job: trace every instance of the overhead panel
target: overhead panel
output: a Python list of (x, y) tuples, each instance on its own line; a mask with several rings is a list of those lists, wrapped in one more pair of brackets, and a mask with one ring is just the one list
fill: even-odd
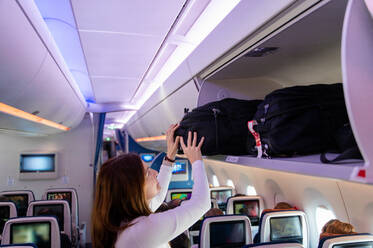
[(182, 0), (146, 1), (147, 0), (133, 1), (112, 0), (106, 1), (97, 0), (91, 1), (85, 1), (73, 0), (71, 1), (90, 75), (97, 103), (103, 104), (112, 102), (129, 103), (146, 71), (148, 70), (161, 45), (183, 7), (186, 0)]

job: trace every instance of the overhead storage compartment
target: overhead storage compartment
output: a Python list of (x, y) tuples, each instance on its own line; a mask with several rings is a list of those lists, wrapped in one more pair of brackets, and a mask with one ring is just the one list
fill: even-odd
[[(372, 49), (373, 21), (363, 1), (331, 0), (333, 1), (320, 1), (300, 14), (295, 15), (286, 22), (279, 18), (264, 26), (224, 56), (209, 66), (204, 72), (200, 73), (203, 82), (198, 97), (198, 106), (229, 97), (251, 100), (261, 98), (274, 90), (297, 85), (328, 84), (343, 82), (346, 103), (351, 124), (360, 149), (364, 157), (364, 161), (355, 160), (341, 165), (331, 165), (321, 164), (319, 155), (304, 156), (287, 158), (259, 159), (248, 156), (213, 156), (208, 158), (207, 162), (214, 160), (222, 161), (228, 164), (237, 164), (318, 176), (333, 177), (348, 180), (356, 180), (364, 182), (373, 182), (373, 174), (369, 165), (373, 154), (372, 145), (373, 124), (371, 115), (367, 114), (368, 106), (372, 106), (373, 78), (372, 71), (367, 69), (372, 63)], [(284, 23), (276, 29), (269, 31), (272, 27), (276, 25), (276, 21)], [(241, 44), (246, 44), (245, 50)], [(342, 44), (342, 30), (344, 39)], [(342, 68), (341, 58), (344, 62)]]
[[(32, 1), (0, 1), (0, 8), (0, 78), (0, 102), (51, 121), (61, 124), (70, 128), (77, 126), (84, 117), (86, 104), (63, 60), (40, 14)], [(0, 112), (0, 129), (41, 134), (48, 134), (61, 132), (61, 130), (34, 123), (15, 117)]]

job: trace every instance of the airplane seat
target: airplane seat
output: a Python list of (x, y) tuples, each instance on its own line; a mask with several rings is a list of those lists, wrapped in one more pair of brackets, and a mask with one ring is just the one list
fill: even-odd
[(39, 247), (61, 248), (61, 243), (59, 226), (56, 218), (51, 216), (39, 216), (37, 217), (24, 217), (11, 219), (7, 221), (4, 227), (3, 236), (1, 243), (2, 245), (17, 244), (27, 244), (32, 243)]
[(264, 202), (261, 196), (255, 195), (252, 195), (248, 196), (237, 196), (229, 197), (227, 201), (227, 214), (243, 214), (248, 216), (251, 222), (251, 229), (253, 238), (258, 233), (259, 229), (259, 217), (261, 214), (264, 208)]
[(352, 247), (369, 248), (373, 248), (373, 235), (368, 233), (360, 233), (356, 234), (349, 234), (330, 236), (322, 238), (319, 242), (318, 248), (348, 248)]
[(7, 220), (17, 217), (17, 210), (15, 204), (12, 202), (0, 202), (0, 242), (2, 238), (2, 234), (4, 226)]
[(166, 198), (166, 202), (168, 202), (175, 199), (189, 200), (191, 196), (192, 192), (192, 189), (190, 188), (182, 188), (178, 189), (172, 189), (168, 190)]
[(80, 245), (85, 246), (86, 241), (85, 238), (86, 234), (85, 233), (86, 229), (85, 225), (80, 226), (79, 221), (79, 206), (78, 195), (76, 189), (72, 188), (51, 188), (46, 190), (42, 197), (42, 200), (66, 200), (69, 204), (71, 214), (72, 232), (70, 240), (74, 247), (78, 247)]
[(6, 197), (7, 199), (15, 204), (17, 209), (17, 216), (22, 217), (26, 216), (27, 210), (29, 203), (35, 200), (34, 194), (32, 191), (28, 190), (16, 190), (14, 191), (4, 191), (0, 192), (0, 196)]
[(33, 244), (13, 244), (11, 245), (0, 245), (0, 247), (10, 247), (25, 248), (39, 248)]
[(200, 248), (230, 246), (228, 247), (238, 246), (242, 247), (242, 246), (253, 243), (252, 242), (250, 219), (244, 215), (221, 215), (219, 216), (206, 217), (202, 222), (200, 234), (199, 246)]
[(306, 248), (308, 247), (309, 239), (309, 228), (308, 221), (306, 215), (303, 211), (290, 209), (272, 209), (274, 210), (263, 211), (259, 223), (259, 228), (258, 233), (254, 239), (254, 243), (260, 243), (276, 241), (296, 241), (302, 244)]
[(58, 222), (61, 234), (61, 240), (65, 243), (71, 242), (72, 237), (72, 233), (71, 214), (69, 205), (68, 201), (64, 200), (43, 200), (31, 202), (28, 208), (27, 212), (27, 216), (51, 216), (51, 215), (56, 217)]
[(234, 195), (235, 193), (235, 189), (231, 186), (221, 186), (217, 187), (209, 187), (211, 199), (213, 199), (217, 201), (218, 207), (219, 208), (225, 213), (226, 213), (226, 205), (228, 198)]
[[(199, 235), (202, 224), (203, 218), (202, 218), (195, 223), (188, 229), (189, 233), (189, 236), (191, 241), (191, 245), (198, 244), (199, 244)], [(218, 209), (218, 205), (216, 201), (217, 200), (211, 199), (211, 209)]]
[(291, 242), (283, 241), (275, 241), (273, 242), (269, 242), (254, 244), (250, 244), (243, 247), (246, 248), (255, 247), (272, 248), (303, 248), (304, 246), (295, 241)]

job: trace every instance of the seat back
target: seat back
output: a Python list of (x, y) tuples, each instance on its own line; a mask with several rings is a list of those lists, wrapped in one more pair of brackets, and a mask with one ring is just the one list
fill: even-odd
[(203, 220), (201, 229), (200, 234), (200, 241), (199, 246), (200, 248), (217, 247), (221, 247), (225, 245), (234, 245), (241, 246), (252, 243), (251, 227), (249, 217), (242, 215), (222, 215), (218, 216), (208, 217)]
[(35, 201), (30, 203), (27, 212), (27, 216), (56, 216), (59, 225), (60, 231), (68, 236), (71, 241), (72, 237), (72, 233), (71, 214), (69, 204), (66, 200), (43, 200), (41, 201)]
[(371, 234), (366, 233), (363, 233), (359, 234), (339, 235), (327, 237), (320, 239), (318, 247), (321, 248), (348, 248), (352, 247), (369, 248), (373, 248), (373, 235)]
[(14, 244), (26, 244), (31, 243), (35, 244), (38, 248), (60, 248), (60, 232), (57, 220), (55, 217), (47, 216), (40, 217), (28, 217), (16, 218), (8, 220), (4, 226), (3, 237), (1, 244), (3, 245)]
[(13, 218), (17, 217), (17, 210), (15, 204), (12, 202), (0, 202), (0, 239), (1, 241), (3, 229), (6, 222), (7, 221), (11, 218)]
[(225, 212), (226, 211), (227, 201), (228, 199), (234, 195), (235, 191), (233, 187), (229, 186), (222, 186), (220, 187), (214, 187), (210, 188), (210, 191), (211, 199), (215, 199), (217, 202), (218, 206), (221, 210)]
[(168, 190), (167, 197), (166, 195), (166, 200), (167, 202), (175, 199), (186, 199), (186, 200), (190, 199), (192, 193), (192, 189), (187, 189), (183, 188), (185, 189), (172, 189)]
[(25, 248), (36, 248), (38, 247), (33, 244), (14, 244), (12, 245), (0, 245), (0, 247), (10, 247)]
[(296, 241), (302, 244), (306, 248), (308, 247), (309, 243), (309, 227), (308, 223), (307, 218), (304, 212), (299, 210), (272, 210), (270, 211), (264, 211), (261, 216), (259, 230), (260, 243), (266, 242), (277, 241)]
[(254, 236), (258, 233), (260, 216), (264, 208), (264, 202), (261, 196), (253, 195), (249, 196), (244, 196), (230, 197), (227, 201), (227, 211), (226, 209), (227, 214), (240, 214), (247, 215), (249, 218), (251, 222), (252, 227), (251, 228), (253, 237)]
[(33, 192), (29, 190), (18, 190), (14, 191), (6, 191), (0, 192), (0, 196), (4, 196), (5, 197), (10, 201), (14, 202), (16, 206), (17, 210), (17, 215), (21, 217), (22, 217), (26, 216), (28, 205), (32, 200), (33, 202), (35, 198)]
[(272, 248), (301, 248), (305, 247), (303, 245), (298, 243), (299, 242), (283, 242), (280, 241), (276, 242), (268, 242), (256, 244), (251, 244), (244, 247), (245, 248), (255, 247)]
[(73, 188), (52, 188), (54, 189), (50, 189), (46, 190), (46, 191), (42, 197), (43, 200), (65, 200), (69, 203), (71, 215), (72, 230), (71, 241), (74, 245), (78, 242), (79, 238), (79, 204), (77, 191)]

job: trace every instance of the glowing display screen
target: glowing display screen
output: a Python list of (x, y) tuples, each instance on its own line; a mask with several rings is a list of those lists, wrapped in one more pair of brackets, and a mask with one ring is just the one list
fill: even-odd
[(23, 154), (21, 155), (20, 166), (20, 172), (24, 173), (31, 172), (54, 172), (55, 170), (55, 154)]

